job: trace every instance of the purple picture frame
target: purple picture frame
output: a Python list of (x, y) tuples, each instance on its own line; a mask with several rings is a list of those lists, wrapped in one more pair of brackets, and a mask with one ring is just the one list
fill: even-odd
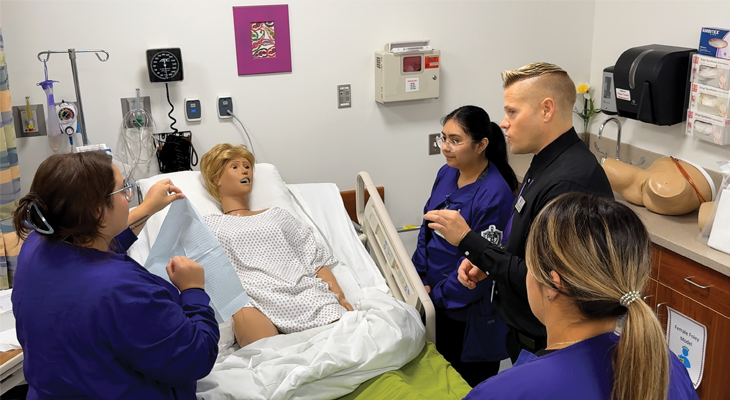
[[(248, 6), (233, 6), (234, 26), (238, 71), (238, 75), (244, 75), (288, 72), (292, 71), (289, 21), (288, 12), (288, 5)], [(268, 22), (273, 21), (275, 25), (275, 34), (276, 58), (254, 58), (252, 54), (251, 39), (251, 23)]]

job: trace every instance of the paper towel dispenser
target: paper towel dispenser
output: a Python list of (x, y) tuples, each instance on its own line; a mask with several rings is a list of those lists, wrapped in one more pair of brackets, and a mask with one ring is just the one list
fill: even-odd
[(691, 58), (696, 49), (653, 44), (628, 49), (619, 58), (614, 68), (614, 74), (616, 106), (619, 116), (638, 120), (651, 124), (669, 126), (685, 121), (688, 99), (691, 65)]

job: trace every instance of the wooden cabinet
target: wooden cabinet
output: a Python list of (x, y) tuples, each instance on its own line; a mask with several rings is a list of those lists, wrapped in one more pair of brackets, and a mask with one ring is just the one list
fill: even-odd
[(697, 392), (701, 400), (730, 399), (730, 277), (718, 273), (671, 251), (655, 245), (652, 275), (649, 286), (644, 295), (645, 301), (656, 310), (662, 326), (666, 329), (668, 306), (706, 326), (708, 335), (703, 378)]

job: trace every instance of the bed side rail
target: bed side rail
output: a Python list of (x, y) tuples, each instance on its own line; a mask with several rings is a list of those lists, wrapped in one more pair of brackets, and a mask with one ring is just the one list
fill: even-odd
[[(357, 175), (356, 198), (357, 219), (367, 237), (371, 254), (384, 277), (394, 297), (414, 307), (425, 314), (426, 319), (426, 339), (435, 343), (435, 310), (432, 302), (426, 291), (409, 255), (406, 251), (379, 194), (368, 173), (363, 171)], [(369, 200), (365, 203), (365, 190), (370, 194)]]

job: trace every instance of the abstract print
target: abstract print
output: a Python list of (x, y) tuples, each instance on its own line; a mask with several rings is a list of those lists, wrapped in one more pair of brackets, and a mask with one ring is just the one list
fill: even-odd
[(252, 56), (254, 59), (275, 58), (276, 56), (275, 36), (274, 21), (269, 22), (255, 22), (251, 23)]

